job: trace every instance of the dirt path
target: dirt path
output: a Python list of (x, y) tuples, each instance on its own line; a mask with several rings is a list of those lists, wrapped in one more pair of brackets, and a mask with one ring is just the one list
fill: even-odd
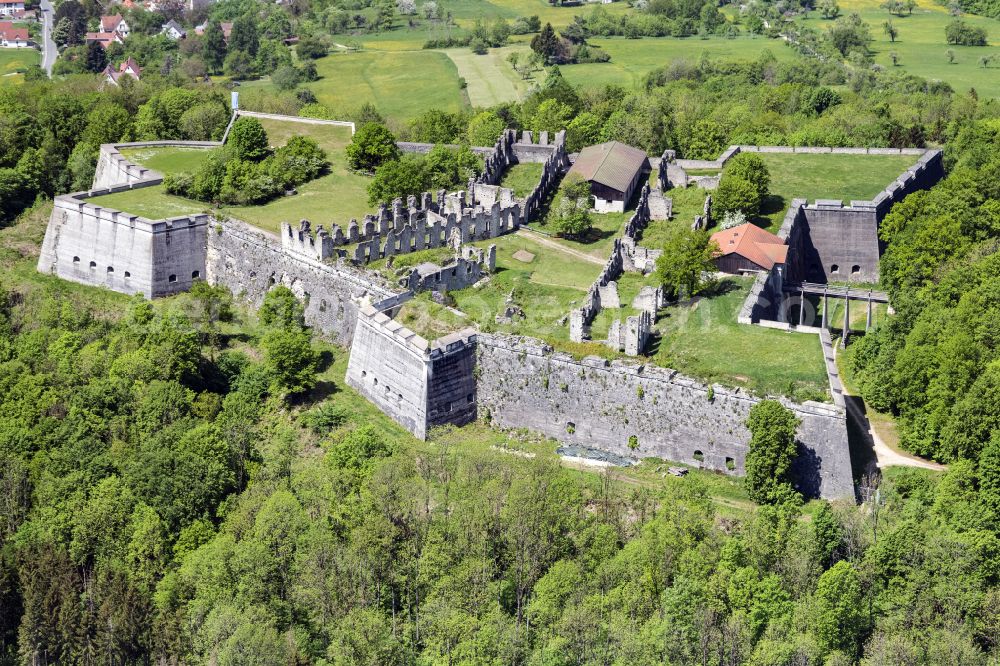
[(522, 227), (517, 230), (516, 234), (523, 237), (528, 238), (539, 244), (565, 253), (585, 261), (602, 266), (605, 264), (606, 260), (595, 257), (585, 253), (565, 246), (552, 240), (544, 235)]

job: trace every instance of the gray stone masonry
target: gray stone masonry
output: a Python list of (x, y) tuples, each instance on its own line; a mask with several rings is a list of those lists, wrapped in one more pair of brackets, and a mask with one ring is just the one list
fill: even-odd
[(459, 256), (443, 266), (431, 263), (424, 263), (412, 269), (408, 275), (400, 280), (400, 285), (414, 293), (429, 290), (445, 293), (450, 290), (459, 290), (471, 286), (495, 270), (496, 246), (491, 244), (487, 250), (464, 245)]
[[(532, 339), (480, 334), (477, 341), (478, 374), (477, 391), (480, 414), (501, 427), (526, 428), (566, 443), (585, 445), (628, 457), (656, 456), (741, 476), (750, 435), (745, 424), (750, 409), (759, 400), (738, 390), (706, 385), (666, 369), (590, 357), (577, 360)], [(795, 464), (796, 484), (806, 495), (833, 499), (854, 497), (845, 412), (839, 407), (814, 403), (797, 404), (782, 400), (802, 422), (798, 430), (799, 454)]]
[(448, 424), (462, 425), (476, 419), (475, 354), (476, 333), (470, 329), (441, 338), (431, 343), (390, 318), (380, 310), (385, 304), (363, 305), (357, 318), (346, 378), (347, 382), (394, 420), (421, 439), (425, 438), (430, 427)]
[(400, 297), (391, 287), (372, 273), (347, 264), (333, 265), (300, 254), (288, 252), (274, 235), (238, 221), (229, 220), (214, 225), (207, 233), (206, 277), (212, 284), (222, 284), (253, 306), (259, 306), (268, 290), (279, 284), (287, 286), (305, 302), (306, 323), (348, 347), (355, 332), (358, 310), (364, 303)]
[(129, 294), (139, 293), (150, 299), (181, 292), (190, 288), (192, 281), (205, 275), (205, 250), (208, 215), (183, 216), (155, 221), (89, 203), (87, 199), (104, 194), (149, 186), (150, 181), (60, 196), (56, 197), (38, 261), (38, 270), (75, 282), (102, 287)]

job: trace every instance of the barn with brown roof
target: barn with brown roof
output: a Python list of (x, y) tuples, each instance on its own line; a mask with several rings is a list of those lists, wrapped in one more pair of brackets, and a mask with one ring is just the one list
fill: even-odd
[(595, 200), (595, 209), (599, 212), (624, 212), (626, 205), (646, 174), (651, 170), (645, 151), (616, 141), (611, 141), (587, 147), (581, 150), (568, 174), (575, 174), (591, 183), (591, 191)]
[(746, 223), (738, 226), (716, 232), (710, 238), (720, 247), (714, 261), (719, 271), (731, 274), (738, 274), (746, 272), (768, 271), (776, 264), (785, 264), (788, 247), (781, 238), (750, 223)]

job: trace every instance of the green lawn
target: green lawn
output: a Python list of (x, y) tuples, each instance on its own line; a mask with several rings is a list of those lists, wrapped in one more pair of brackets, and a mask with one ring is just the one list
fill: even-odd
[(503, 175), (500, 186), (511, 189), (516, 197), (524, 198), (537, 186), (541, 177), (543, 164), (527, 162), (529, 163), (516, 164), (507, 169)]
[(432, 300), (429, 292), (423, 292), (403, 305), (395, 320), (429, 341), (432, 341), (447, 334), (455, 332), (472, 325), (471, 321), (457, 314), (451, 309)]
[[(315, 62), (320, 80), (308, 84), (320, 102), (330, 108), (339, 117), (345, 117), (365, 103), (370, 102), (387, 118), (397, 121), (405, 121), (433, 108), (449, 111), (458, 111), (467, 105), (467, 98), (459, 84), (459, 75), (454, 63), (443, 52), (422, 50), (418, 51), (381, 51), (335, 52)], [(274, 89), (267, 79), (242, 84), (246, 88)]]
[(768, 167), (771, 177), (771, 195), (763, 206), (763, 217), (757, 222), (774, 232), (780, 227), (790, 203), (793, 198), (804, 198), (811, 202), (817, 199), (839, 199), (848, 204), (852, 200), (870, 200), (917, 160), (914, 156), (904, 155), (785, 154), (774, 153), (760, 153)]
[(737, 315), (752, 283), (751, 278), (729, 278), (723, 281), (723, 293), (709, 298), (700, 298), (693, 304), (676, 305), (666, 308), (656, 326), (662, 336), (652, 351), (656, 364), (704, 379), (729, 385), (746, 387), (759, 394), (787, 395), (799, 398), (821, 398), (828, 395), (828, 384), (818, 335), (793, 333), (737, 323)]
[(40, 64), (40, 52), (32, 48), (2, 48), (0, 52), (0, 85), (19, 83), (23, 82), (23, 75), (17, 72), (35, 64)]
[[(568, 341), (568, 325), (558, 323), (570, 310), (579, 305), (587, 290), (602, 269), (600, 265), (582, 261), (567, 253), (537, 243), (530, 239), (512, 234), (495, 239), (477, 242), (477, 246), (485, 247), (492, 243), (497, 244), (497, 271), (484, 287), (451, 292), (457, 307), (486, 330), (499, 330), (512, 333)], [(513, 293), (513, 302), (524, 310), (526, 317), (509, 324), (495, 324), (495, 316), (504, 310), (507, 297)], [(524, 250), (534, 255), (533, 261), (526, 263), (512, 257), (519, 250)]]
[[(261, 119), (272, 147), (284, 145), (291, 136), (302, 135), (314, 138), (327, 153), (331, 165), (329, 173), (299, 187), (296, 195), (278, 198), (260, 206), (223, 207), (218, 212), (274, 232), (280, 231), (280, 223), (286, 221), (294, 224), (303, 219), (329, 227), (332, 223), (340, 224), (345, 230), (351, 217), (360, 218), (372, 210), (367, 201), (367, 178), (348, 170), (344, 149), (351, 139), (350, 128)], [(209, 204), (166, 194), (162, 185), (93, 198), (91, 202), (153, 219), (202, 212), (210, 208)], [(194, 169), (204, 154), (192, 149), (160, 148), (156, 149), (133, 149), (125, 154), (134, 161), (167, 174)]]
[(629, 87), (640, 85), (647, 73), (676, 59), (687, 59), (696, 62), (704, 52), (714, 59), (732, 59), (751, 60), (757, 58), (763, 49), (768, 49), (780, 60), (792, 59), (796, 57), (793, 51), (781, 42), (763, 37), (741, 37), (734, 39), (713, 36), (707, 39), (691, 38), (646, 38), (634, 40), (619, 37), (609, 38), (592, 38), (587, 42), (603, 49), (611, 56), (610, 62), (569, 65), (560, 67), (565, 78), (575, 85), (587, 87), (600, 87), (611, 84)]
[(172, 173), (191, 172), (195, 170), (201, 165), (208, 153), (208, 149), (198, 148), (164, 147), (157, 148), (126, 148), (121, 151), (122, 156), (132, 162), (163, 173)]

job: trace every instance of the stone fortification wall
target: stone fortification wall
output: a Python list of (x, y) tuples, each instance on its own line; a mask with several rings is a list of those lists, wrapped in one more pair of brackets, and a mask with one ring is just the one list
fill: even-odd
[(496, 245), (491, 245), (485, 249), (468, 246), (463, 246), (459, 255), (443, 266), (432, 264), (422, 264), (412, 269), (408, 275), (400, 281), (401, 285), (415, 293), (428, 290), (440, 292), (463, 289), (473, 285), (485, 276), (495, 270), (496, 260)]
[(580, 307), (571, 311), (569, 319), (570, 333), (570, 341), (579, 342), (589, 338), (589, 331), (590, 325), (602, 308), (602, 301), (601, 297), (602, 289), (618, 279), (624, 273), (624, 251), (622, 238), (616, 238), (613, 244), (612, 251), (601, 272), (584, 297)]
[(516, 132), (511, 129), (506, 129), (501, 134), (494, 146), (484, 157), (484, 170), (480, 175), (477, 182), (488, 185), (495, 185), (499, 184), (505, 171), (517, 161), (512, 147), (516, 141)]
[[(457, 149), (461, 147), (456, 144), (442, 144), (415, 142), (398, 141), (396, 145), (400, 152), (404, 153), (423, 154), (429, 153), (435, 146), (442, 145), (451, 149)], [(470, 148), (472, 152), (485, 157), (491, 155), (494, 149), (490, 147), (472, 146)]]
[[(558, 186), (569, 165), (569, 160), (565, 148), (565, 130), (556, 134), (554, 145), (538, 145), (530, 144), (531, 132), (525, 132), (526, 137), (522, 137), (522, 143), (514, 144), (514, 149), (518, 162), (543, 162), (542, 173), (538, 183), (525, 199), (522, 208), (522, 223), (526, 224), (534, 219), (544, 201)], [(546, 133), (542, 132), (542, 141), (547, 141)], [(545, 155), (544, 159), (535, 159), (535, 157)], [(525, 144), (524, 139), (530, 142)]]
[(221, 142), (177, 141), (150, 141), (143, 142), (112, 144), (101, 144), (92, 189), (100, 189), (155, 180), (157, 185), (162, 179), (162, 174), (153, 170), (131, 162), (121, 154), (120, 149), (135, 148), (164, 147), (214, 148), (220, 146)]
[(401, 425), (419, 438), (425, 438), (429, 428), (447, 424), (463, 425), (476, 418), (475, 356), (476, 334), (470, 329), (441, 338), (432, 343), (393, 320), (382, 311), (387, 309), (387, 302), (363, 306), (358, 314), (346, 379), (349, 384)]
[(394, 290), (373, 274), (347, 265), (330, 265), (301, 254), (290, 253), (282, 247), (281, 240), (274, 235), (234, 220), (217, 223), (207, 232), (206, 277), (212, 284), (222, 284), (254, 306), (259, 306), (268, 290), (277, 284), (284, 284), (305, 301), (306, 322), (344, 345), (349, 345), (355, 330), (358, 310), (365, 301), (382, 301), (394, 297)]
[(143, 181), (132, 185), (123, 185), (56, 197), (39, 258), (38, 271), (80, 283), (107, 288), (127, 294), (140, 293), (149, 298), (169, 295), (189, 289), (194, 280), (205, 275), (205, 238), (209, 215), (183, 216), (154, 221), (90, 203), (92, 197), (144, 187), (154, 183)]
[[(738, 390), (708, 386), (666, 369), (590, 357), (580, 360), (555, 352), (538, 340), (481, 334), (478, 338), (478, 398), (480, 415), (503, 427), (531, 429), (568, 444), (581, 444), (629, 457), (657, 456), (734, 474), (742, 474), (750, 435), (745, 425), (750, 408), (759, 400)], [(814, 403), (786, 403), (802, 422), (798, 432), (800, 454), (796, 462), (797, 485), (805, 494), (831, 498), (854, 497), (845, 413), (842, 408)]]

